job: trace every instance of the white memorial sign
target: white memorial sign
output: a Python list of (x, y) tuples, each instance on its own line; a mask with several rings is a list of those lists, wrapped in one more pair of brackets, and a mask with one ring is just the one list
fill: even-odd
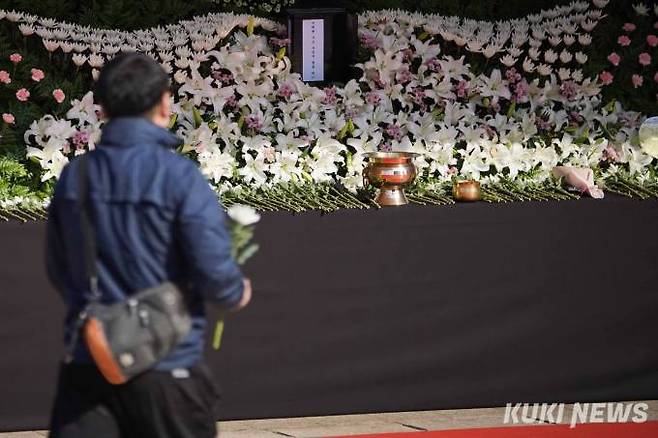
[(303, 64), (302, 79), (305, 81), (324, 81), (324, 19), (309, 19), (307, 20), (302, 20), (303, 30), (302, 40), (303, 44), (302, 56)]

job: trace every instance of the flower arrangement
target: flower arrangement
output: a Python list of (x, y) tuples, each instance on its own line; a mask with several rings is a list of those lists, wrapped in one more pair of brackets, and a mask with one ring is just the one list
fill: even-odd
[[(626, 22), (618, 29), (620, 33), (616, 40), (617, 46), (606, 56), (609, 63), (599, 75), (601, 82), (606, 88), (606, 92), (618, 98), (621, 93), (626, 102), (630, 101), (640, 108), (654, 108), (658, 102), (658, 5), (651, 11), (643, 2), (634, 6), (635, 17), (633, 21)], [(645, 101), (649, 105), (642, 105)]]
[[(591, 168), (597, 180), (611, 190), (632, 193), (656, 185), (656, 161), (641, 150), (637, 141), (637, 128), (645, 116), (625, 109), (617, 100), (604, 101), (602, 89), (611, 78), (588, 70), (592, 33), (604, 16), (607, 0), (578, 1), (515, 20), (487, 22), (398, 11), (367, 12), (360, 15), (361, 76), (342, 85), (338, 84), (321, 89), (305, 83), (291, 69), (282, 44), (286, 29), (272, 21), (231, 14), (213, 14), (162, 28), (130, 32), (84, 28), (18, 13), (5, 13), (6, 17), (38, 39), (51, 54), (65, 57), (79, 69), (95, 75), (105, 61), (121, 51), (142, 50), (157, 59), (172, 76), (175, 92), (171, 128), (186, 142), (179, 152), (194, 159), (228, 205), (246, 202), (262, 210), (287, 209), (298, 211), (313, 208), (329, 211), (342, 207), (366, 208), (372, 205), (363, 194), (361, 175), (365, 151), (400, 150), (418, 152), (419, 190), (410, 197), (420, 203), (450, 203), (443, 188), (455, 177), (477, 179), (483, 183), (483, 198), (492, 201), (520, 199), (564, 199), (572, 196), (552, 184), (552, 169), (557, 165)], [(29, 157), (40, 162), (42, 181), (53, 181), (71, 157), (94, 147), (101, 125), (91, 92), (73, 102), (64, 117), (46, 116), (34, 121), (25, 134)]]
[(222, 5), (228, 10), (243, 10), (250, 13), (273, 14), (271, 13), (277, 14), (283, 12), (285, 9), (294, 5), (295, 0), (218, 0), (214, 0), (214, 2)]
[(61, 109), (66, 100), (66, 93), (48, 78), (46, 72), (33, 64), (31, 59), (23, 57), (22, 53), (14, 52), (8, 55), (0, 51), (0, 98), (3, 102), (1, 114), (2, 118), (0, 133), (4, 136), (10, 136), (15, 129), (27, 125), (33, 120), (45, 113), (62, 114)]

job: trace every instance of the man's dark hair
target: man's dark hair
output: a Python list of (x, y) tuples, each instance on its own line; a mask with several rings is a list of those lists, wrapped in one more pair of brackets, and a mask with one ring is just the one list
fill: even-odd
[(121, 54), (109, 61), (102, 69), (95, 88), (96, 97), (103, 108), (107, 116), (111, 118), (136, 116), (146, 114), (157, 106), (162, 96), (169, 88), (169, 77), (160, 65), (147, 55), (137, 53)]

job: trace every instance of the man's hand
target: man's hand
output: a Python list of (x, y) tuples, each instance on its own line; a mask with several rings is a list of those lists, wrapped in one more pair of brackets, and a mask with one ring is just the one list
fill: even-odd
[(234, 311), (238, 311), (242, 309), (247, 306), (250, 302), (252, 297), (252, 285), (250, 279), (244, 278), (244, 288), (242, 297), (239, 303), (231, 310)]

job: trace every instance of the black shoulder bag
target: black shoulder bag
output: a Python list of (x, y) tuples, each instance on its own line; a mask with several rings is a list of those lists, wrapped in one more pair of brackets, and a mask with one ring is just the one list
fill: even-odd
[(165, 357), (187, 336), (191, 327), (191, 319), (182, 293), (178, 286), (170, 282), (137, 292), (124, 300), (110, 304), (102, 304), (98, 281), (97, 249), (94, 230), (89, 209), (88, 153), (80, 158), (79, 179), (81, 222), (85, 248), (85, 265), (90, 291), (87, 307), (80, 313), (70, 348), (73, 348), (79, 334), (83, 336), (86, 345), (98, 368), (107, 380), (113, 384), (123, 384), (135, 376), (148, 370)]

